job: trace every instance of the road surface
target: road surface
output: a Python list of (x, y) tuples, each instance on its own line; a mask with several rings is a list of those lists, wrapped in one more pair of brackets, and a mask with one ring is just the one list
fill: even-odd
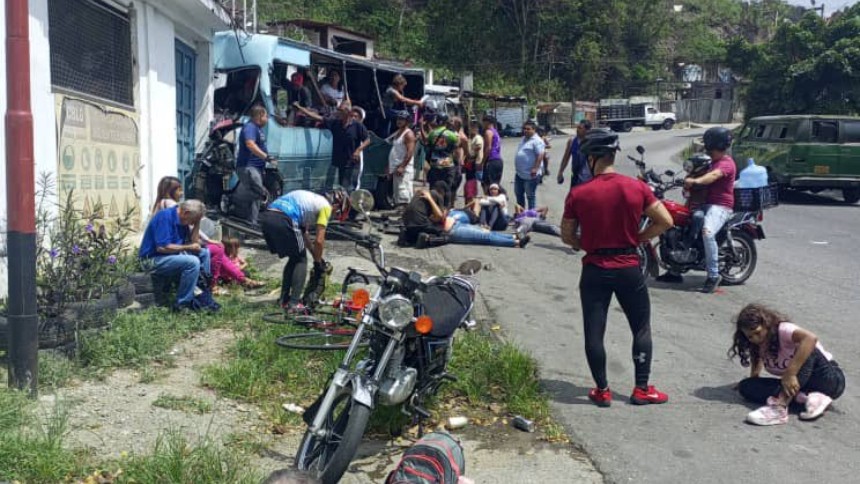
[[(835, 198), (800, 195), (765, 213), (764, 222), (767, 239), (759, 243), (758, 269), (745, 286), (723, 288), (719, 294), (706, 295), (695, 292), (705, 278), (700, 274), (689, 274), (681, 287), (651, 283), (654, 356), (651, 381), (671, 396), (668, 405), (639, 407), (626, 403), (633, 386), (633, 368), (630, 352), (631, 336), (619, 307), (613, 302), (606, 337), (609, 381), (616, 397), (611, 408), (599, 408), (589, 403), (586, 392), (593, 385), (585, 358), (578, 288), (581, 259), (555, 239), (538, 233), (526, 250), (448, 245), (441, 250), (452, 263), (478, 256), (493, 267), (480, 275), (481, 291), (508, 338), (532, 353), (542, 365), (543, 384), (553, 399), (554, 412), (578, 444), (582, 445), (610, 482), (693, 482), (697, 483), (754, 482), (859, 482), (860, 452), (860, 409), (857, 386), (860, 315), (860, 259), (855, 252), (860, 245), (860, 206), (843, 204)], [(824, 417), (814, 422), (800, 422), (794, 413), (788, 425), (763, 429), (742, 423), (746, 413), (755, 406), (745, 404), (731, 387), (749, 372), (726, 357), (733, 330), (731, 320), (745, 303), (761, 301), (789, 314), (794, 322), (815, 332), (840, 363), (847, 376), (847, 391)], [(623, 133), (621, 141), (624, 150), (618, 157), (619, 168), (630, 175), (635, 171), (626, 157), (640, 143), (647, 149), (647, 160), (658, 168), (680, 170), (672, 158), (702, 130)], [(550, 206), (550, 219), (559, 222), (567, 186), (557, 186), (553, 176), (538, 188), (538, 204)], [(506, 162), (504, 184), (513, 199), (513, 160), (517, 139), (505, 139), (503, 152)], [(564, 137), (555, 137), (551, 170), (554, 174), (564, 147)]]

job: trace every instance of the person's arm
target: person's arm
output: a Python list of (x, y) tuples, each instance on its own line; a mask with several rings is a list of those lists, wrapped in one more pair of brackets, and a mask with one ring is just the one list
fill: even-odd
[(569, 163), (570, 157), (571, 155), (572, 145), (574, 138), (570, 138), (567, 143), (562, 159), (561, 158), (559, 169), (557, 175), (557, 179), (559, 183), (563, 183), (564, 173)]
[(581, 243), (580, 239), (577, 235), (577, 231), (579, 227), (579, 223), (578, 220), (571, 218), (562, 218), (561, 231), (562, 242), (577, 250), (581, 249)]
[(793, 332), (791, 336), (792, 341), (796, 344), (796, 351), (781, 379), (783, 391), (788, 397), (793, 398), (800, 389), (800, 385), (796, 375), (815, 349), (818, 339), (814, 333), (797, 327)]
[(753, 357), (750, 367), (750, 378), (755, 378), (759, 377), (764, 367), (763, 360), (757, 357)]
[(536, 145), (535, 149), (536, 151), (535, 162), (533, 166), (530, 171), (532, 178), (536, 177), (541, 167), (545, 153), (546, 152), (542, 141), (540, 145)]
[(725, 174), (721, 169), (717, 168), (708, 172), (700, 177), (689, 177), (685, 179), (685, 188), (689, 190), (695, 185), (706, 186), (711, 184), (719, 180), (725, 176)]
[(295, 108), (306, 116), (318, 122), (321, 122), (325, 119), (321, 115), (309, 109), (302, 107), (298, 102), (292, 104)]
[(395, 89), (393, 90), (396, 100), (408, 105), (417, 106), (423, 106), (423, 102), (419, 100), (415, 100), (407, 97), (403, 95)]
[(639, 233), (638, 238), (639, 242), (647, 242), (660, 235), (673, 226), (673, 221), (671, 216), (666, 208), (661, 201), (657, 200), (645, 209), (644, 213), (652, 221), (643, 231)]
[(315, 237), (312, 243), (309, 247), (310, 251), (315, 262), (321, 262), (323, 259), (323, 253), (325, 240), (326, 230), (326, 225), (317, 225)]
[(263, 160), (268, 159), (268, 154), (261, 150), (255, 141), (258, 130), (259, 132), (259, 127), (254, 127), (257, 129), (254, 131), (249, 133), (245, 131), (250, 131), (250, 122), (243, 130), (243, 134), (245, 138), (245, 146), (257, 157)]
[(488, 160), (492, 145), (492, 141), (493, 139), (491, 130), (487, 129), (484, 134), (484, 144), (485, 148), (483, 154), (483, 161), (485, 164)]
[(427, 191), (422, 191), (421, 195), (428, 203), (430, 207), (433, 212), (433, 215), (439, 219), (444, 221), (445, 217), (445, 213), (436, 203), (433, 199), (432, 195)]
[(191, 243), (200, 244), (201, 240), (200, 223), (200, 222), (191, 227), (190, 236), (189, 236)]
[(408, 130), (404, 138), (404, 144), (406, 148), (406, 153), (404, 158), (401, 162), (397, 169), (397, 173), (401, 176), (404, 172), (409, 163), (412, 159), (414, 154), (416, 143), (416, 138), (414, 133)]
[(371, 139), (368, 137), (357, 147), (353, 154), (353, 158), (357, 161), (360, 157), (360, 155), (364, 149), (366, 149), (371, 143)]

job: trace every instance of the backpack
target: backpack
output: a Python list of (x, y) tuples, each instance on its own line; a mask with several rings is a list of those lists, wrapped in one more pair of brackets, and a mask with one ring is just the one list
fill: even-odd
[(442, 432), (434, 432), (424, 436), (405, 452), (397, 466), (389, 475), (386, 480), (386, 484), (457, 484), (460, 477), (465, 471), (465, 460), (462, 447), (458, 441), (448, 433)]

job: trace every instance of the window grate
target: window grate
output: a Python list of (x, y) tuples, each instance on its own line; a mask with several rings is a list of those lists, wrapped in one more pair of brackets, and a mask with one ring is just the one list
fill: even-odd
[(96, 0), (49, 0), (49, 36), (52, 84), (57, 87), (130, 106), (134, 105), (133, 92), (131, 41), (131, 28), (129, 16)]

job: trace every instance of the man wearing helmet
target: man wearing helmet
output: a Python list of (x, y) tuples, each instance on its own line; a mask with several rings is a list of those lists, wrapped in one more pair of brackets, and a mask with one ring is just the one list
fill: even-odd
[[(262, 234), (271, 253), (276, 253), (280, 258), (289, 257), (283, 272), (280, 302), (285, 311), (303, 310), (300, 298), (315, 299), (322, 290), (319, 283), (323, 281), (327, 266), (323, 258), (323, 251), (327, 226), (332, 213), (332, 206), (324, 196), (306, 190), (295, 190), (273, 201), (261, 217)], [(307, 276), (307, 253), (305, 249), (309, 249), (314, 261), (314, 268), (308, 291), (302, 294)], [(315, 237), (311, 239), (309, 232), (309, 227), (315, 227)]]
[(735, 161), (727, 154), (732, 142), (732, 135), (730, 130), (720, 127), (707, 129), (703, 137), (705, 152), (713, 160), (710, 169), (704, 175), (686, 177), (685, 182), (685, 189), (692, 190), (702, 187), (707, 187), (707, 194), (703, 208), (705, 214), (702, 230), (703, 241), (707, 273), (707, 278), (701, 290), (704, 293), (713, 293), (722, 281), (719, 272), (719, 255), (716, 236), (731, 216), (733, 212), (734, 200), (733, 190), (736, 171)]
[[(635, 369), (635, 387), (630, 398), (631, 403), (642, 405), (668, 402), (668, 396), (649, 385), (652, 344), (650, 328), (650, 302), (647, 285), (641, 270), (637, 248), (641, 243), (655, 238), (672, 226), (672, 219), (666, 208), (654, 195), (647, 185), (638, 180), (616, 173), (614, 166), (616, 152), (620, 149), (617, 135), (606, 129), (593, 129), (586, 137), (580, 149), (586, 157), (588, 167), (593, 176), (592, 180), (572, 188), (566, 200), (561, 229), (562, 240), (575, 249), (582, 249), (586, 251), (580, 282), (580, 293), (584, 324), (586, 355), (596, 387), (589, 392), (589, 399), (597, 405), (605, 407), (610, 405), (612, 398), (606, 375), (606, 355), (603, 340), (606, 327), (609, 304), (613, 294), (621, 305), (633, 334), (633, 357)], [(640, 233), (639, 224), (643, 214), (648, 216), (652, 223)]]
[(459, 184), (459, 170), (457, 165), (458, 155), (457, 151), (460, 147), (460, 138), (457, 133), (447, 128), (448, 116), (443, 113), (435, 113), (429, 117), (431, 129), (427, 136), (428, 163), (430, 167), (427, 177), (427, 183), (432, 186), (439, 181), (443, 181), (447, 184), (450, 197), (446, 197), (450, 204), (449, 209), (453, 206), (456, 192), (451, 193)]

